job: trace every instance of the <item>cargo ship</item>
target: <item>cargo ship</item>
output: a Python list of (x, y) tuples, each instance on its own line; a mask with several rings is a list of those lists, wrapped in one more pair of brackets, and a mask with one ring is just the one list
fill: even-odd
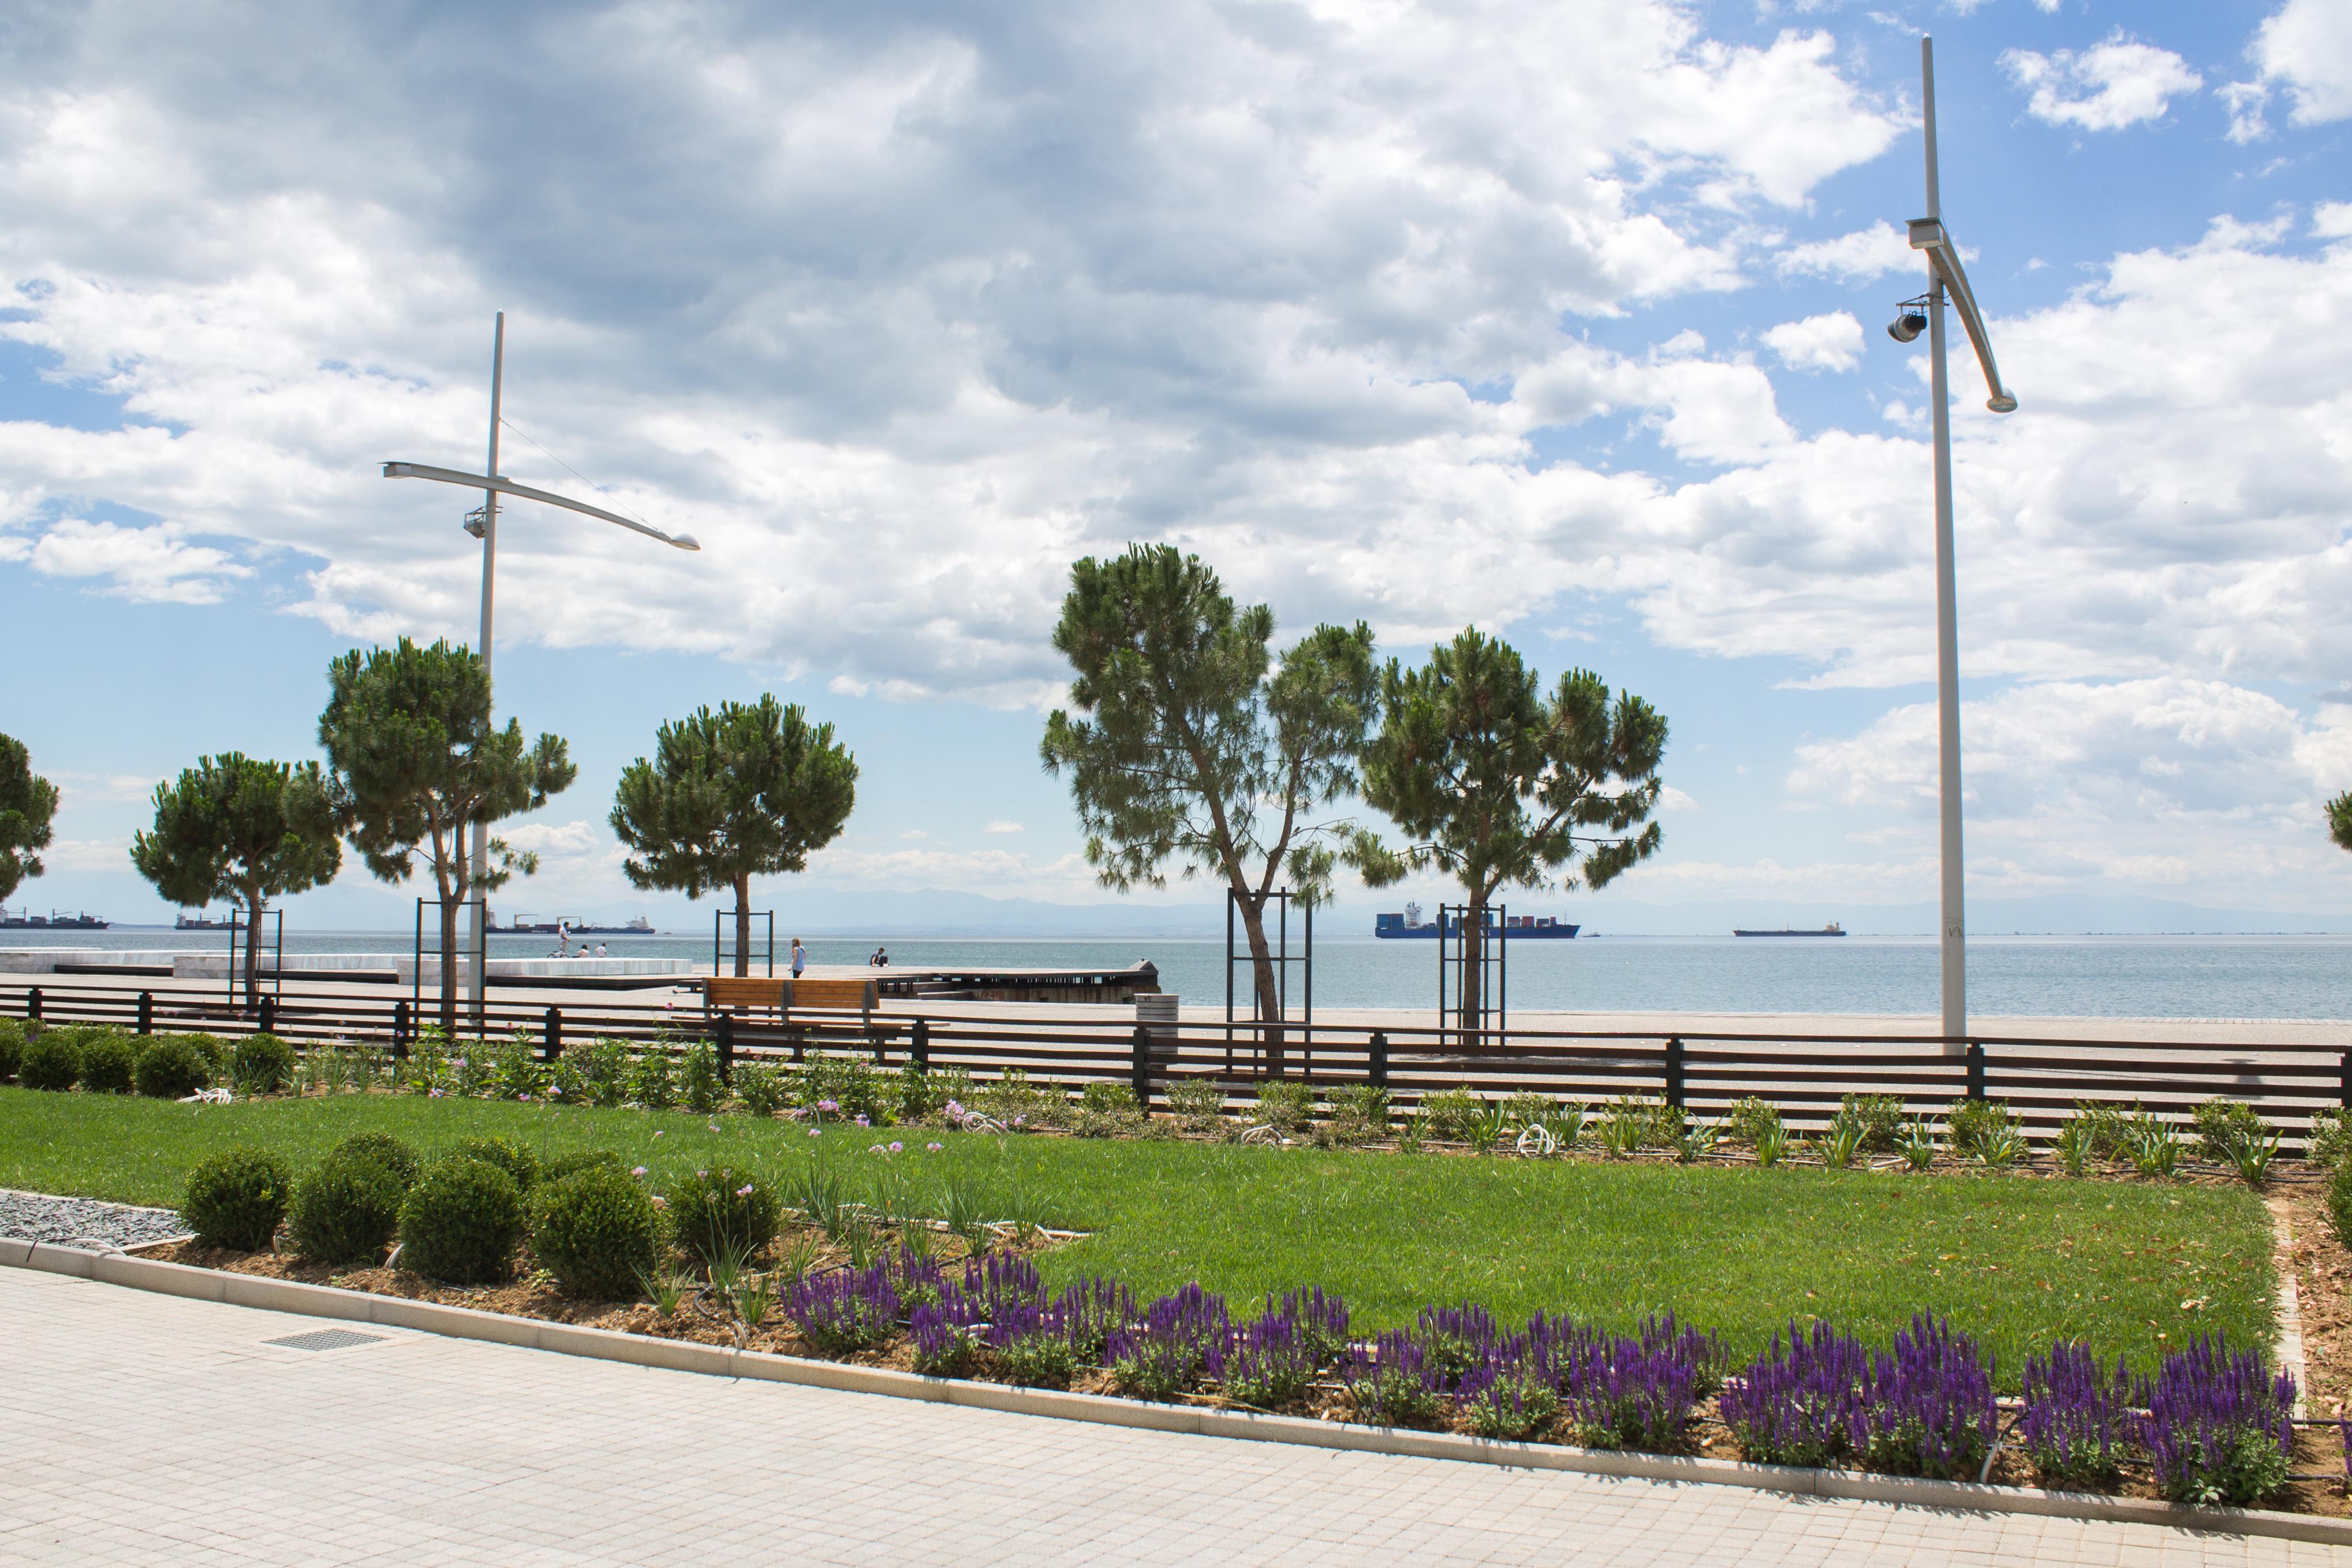
[(559, 917), (552, 921), (543, 921), (530, 915), (517, 915), (509, 925), (499, 926), (492, 912), (487, 929), (491, 934), (622, 935), (656, 935), (649, 920), (642, 916), (623, 926), (599, 926), (583, 923), (574, 917)]
[[(1481, 929), (1487, 933), (1509, 939), (1560, 940), (1575, 938), (1580, 928), (1578, 924), (1538, 916), (1507, 916), (1498, 921), (1492, 910), (1486, 911)], [(1423, 922), (1422, 906), (1409, 901), (1402, 913), (1387, 912), (1376, 914), (1375, 936), (1381, 938), (1437, 938), (1442, 934), (1438, 922)], [(1462, 921), (1457, 918), (1445, 921), (1443, 935), (1459, 936)]]
[(233, 915), (215, 919), (205, 910), (201, 910), (193, 916), (184, 911), (177, 916), (174, 929), (181, 931), (227, 931), (238, 928), (238, 923)]
[(1822, 928), (1801, 930), (1795, 929), (1764, 930), (1734, 929), (1733, 934), (1737, 937), (1842, 937), (1846, 934), (1839, 923), (1832, 921)]
[(110, 922), (86, 913), (67, 915), (54, 910), (46, 917), (30, 915), (28, 911), (9, 912), (0, 909), (0, 929), (27, 929), (83, 931), (110, 929)]

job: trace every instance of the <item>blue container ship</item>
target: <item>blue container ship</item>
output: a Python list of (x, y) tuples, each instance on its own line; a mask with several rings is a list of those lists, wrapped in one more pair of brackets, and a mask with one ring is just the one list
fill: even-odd
[[(1581, 928), (1576, 923), (1559, 921), (1551, 917), (1507, 916), (1498, 921), (1492, 910), (1485, 911), (1482, 931), (1511, 940), (1563, 940), (1575, 938)], [(1438, 922), (1423, 922), (1422, 906), (1409, 902), (1402, 913), (1387, 912), (1376, 914), (1375, 937), (1386, 939), (1421, 938), (1436, 939), (1442, 932)], [(1446, 919), (1442, 934), (1460, 936), (1463, 924), (1458, 918)]]

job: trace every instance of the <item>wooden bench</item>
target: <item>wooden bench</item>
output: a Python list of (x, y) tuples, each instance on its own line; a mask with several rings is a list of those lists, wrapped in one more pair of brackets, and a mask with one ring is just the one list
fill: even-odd
[[(880, 1000), (876, 979), (837, 979), (713, 976), (704, 982), (705, 1011), (760, 1009), (778, 1012), (782, 1024), (791, 1026), (794, 1008), (806, 1013), (856, 1013), (861, 1036), (875, 1044), (878, 1062), (883, 1043), (899, 1033), (899, 1025), (874, 1023), (872, 1016)], [(789, 1029), (793, 1060), (802, 1060), (806, 1036), (800, 1029)]]

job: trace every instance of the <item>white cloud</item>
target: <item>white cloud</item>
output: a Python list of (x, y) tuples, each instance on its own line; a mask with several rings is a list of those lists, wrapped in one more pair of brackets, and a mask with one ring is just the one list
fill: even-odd
[(139, 602), (216, 603), (223, 597), (226, 581), (250, 576), (250, 569), (235, 562), (225, 551), (187, 543), (170, 524), (126, 528), (109, 521), (64, 517), (52, 523), (23, 555), (35, 570), (52, 576), (109, 579), (107, 592)]
[[(2266, 695), (2225, 682), (2169, 677), (2112, 683), (2053, 682), (2025, 685), (1962, 706), (1964, 778), (1971, 864), (2013, 891), (2084, 883), (2151, 891), (2196, 887), (2199, 898), (2252, 900), (2310, 897), (2313, 870), (2333, 871), (2320, 802), (2352, 783), (2352, 710), (2326, 710), (2315, 721)], [(1802, 745), (1786, 784), (1792, 798), (1844, 808), (1890, 806), (1923, 818), (1937, 810), (1936, 709), (1924, 702), (1894, 709), (1851, 739)]]
[(2294, 99), (2291, 119), (2299, 125), (2315, 125), (2352, 117), (2352, 12), (2336, 0), (2290, 0), (2263, 22), (2248, 51), (2261, 71), (2262, 85), (2284, 84)]
[(98, 774), (63, 771), (48, 771), (46, 775), (59, 786), (62, 803), (71, 805), (89, 803), (136, 803), (149, 800), (161, 779), (133, 774)]
[(927, 840), (930, 836), (927, 830), (917, 828), (902, 831), (898, 837), (903, 840)]
[(1869, 227), (1828, 239), (1806, 242), (1782, 247), (1774, 258), (1775, 269), (1783, 277), (1810, 276), (1832, 277), (1848, 283), (1865, 283), (1887, 273), (1908, 270), (1926, 274), (1922, 255), (1910, 247), (1906, 231), (1882, 219)]
[(2090, 131), (2118, 130), (2165, 115), (2172, 97), (2198, 89), (2203, 80), (2179, 54), (2130, 39), (2119, 28), (2103, 42), (2080, 53), (2062, 49), (2048, 57), (2034, 51), (2011, 49), (2000, 60), (2016, 85), (2031, 90), (2027, 112), (2052, 124), (2073, 125)]
[(1864, 341), (1862, 324), (1852, 313), (1843, 310), (1779, 324), (1762, 334), (1763, 340), (1790, 369), (1850, 372), (1859, 364)]
[(988, 835), (1003, 835), (1017, 834), (1024, 831), (1024, 825), (1020, 823), (1002, 820), (988, 823), (983, 830)]

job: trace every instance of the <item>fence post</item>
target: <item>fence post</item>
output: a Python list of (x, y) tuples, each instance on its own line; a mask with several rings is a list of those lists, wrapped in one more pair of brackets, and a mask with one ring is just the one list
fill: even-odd
[[(2340, 1104), (2347, 1108), (2352, 1108), (2352, 1051), (2347, 1051), (2340, 1059)], [(37, 991), (34, 994), (37, 1000)]]
[(43, 1015), (43, 999), (41, 988), (36, 986), (29, 989), (27, 1000), (27, 1020), (35, 1022), (42, 1021)]
[(1986, 1054), (1982, 1043), (1971, 1041), (1966, 1046), (1967, 1100), (1980, 1101), (1987, 1098), (1986, 1084)]
[(1374, 1031), (1370, 1037), (1368, 1081), (1372, 1087), (1386, 1088), (1389, 1081), (1389, 1055), (1390, 1042), (1385, 1032)]
[(1139, 1025), (1134, 1031), (1132, 1045), (1131, 1075), (1132, 1089), (1139, 1109), (1148, 1114), (1150, 1107), (1151, 1087), (1151, 1037), (1149, 1028)]
[(153, 1000), (152, 992), (143, 990), (139, 993), (136, 1032), (140, 1037), (152, 1035), (153, 1011)]
[(1664, 1054), (1664, 1101), (1669, 1107), (1683, 1108), (1686, 1105), (1685, 1086), (1685, 1048), (1682, 1039), (1676, 1036), (1666, 1040)]
[(560, 1008), (551, 1005), (545, 1011), (541, 1056), (543, 1060), (551, 1062), (560, 1058), (562, 1043), (562, 1025)]
[(257, 1019), (257, 1032), (263, 1034), (275, 1034), (276, 998), (272, 995), (260, 998)]
[(917, 1070), (927, 1072), (929, 1065), (929, 1026), (927, 1019), (918, 1019), (913, 1026), (910, 1043), (910, 1060)]
[(394, 1002), (393, 1028), (393, 1054), (395, 1061), (407, 1059), (412, 1028), (410, 1001), (404, 997)]

